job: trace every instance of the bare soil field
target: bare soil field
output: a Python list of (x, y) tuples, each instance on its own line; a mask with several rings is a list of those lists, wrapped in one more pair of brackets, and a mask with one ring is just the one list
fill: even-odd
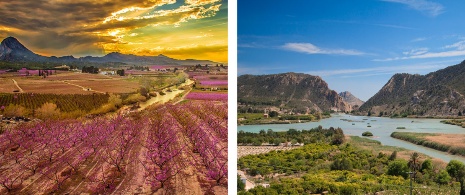
[(13, 91), (18, 89), (15, 85), (13, 81), (9, 78), (0, 78), (0, 92), (8, 93), (12, 93)]
[(45, 80), (85, 80), (96, 79), (94, 80), (103, 79), (109, 79), (113, 77), (99, 74), (94, 74), (75, 72), (61, 71), (57, 71), (57, 74), (51, 75), (44, 79)]
[(15, 80), (17, 81), (18, 85), (22, 88), (25, 93), (43, 93), (64, 94), (92, 94), (92, 92), (83, 90), (83, 89), (76, 86), (70, 85), (65, 83), (61, 81), (55, 81), (38, 79), (20, 78), (16, 78)]
[(76, 84), (93, 90), (111, 93), (130, 93), (136, 91), (139, 87), (139, 83), (135, 82), (128, 81), (123, 79), (107, 79), (103, 80), (79, 80), (67, 81), (70, 83)]
[(10, 74), (4, 74), (0, 80), (0, 93), (13, 93), (13, 91), (18, 89), (13, 82), (12, 78), (17, 81), (18, 85), (23, 91), (25, 93), (42, 93), (65, 94), (91, 94), (96, 92), (103, 93), (131, 93), (135, 91), (139, 88), (139, 83), (127, 80), (126, 77), (114, 76), (109, 76), (97, 74), (78, 73), (63, 71), (57, 71), (57, 74), (51, 75), (46, 78), (35, 76), (23, 77), (25, 76), (17, 76)]

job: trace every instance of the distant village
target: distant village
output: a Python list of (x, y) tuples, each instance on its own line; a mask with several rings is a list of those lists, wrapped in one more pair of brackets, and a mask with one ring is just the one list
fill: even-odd
[[(22, 68), (16, 72), (18, 76), (41, 76), (45, 78), (50, 75), (56, 74), (57, 71), (70, 71), (79, 73), (86, 73), (108, 75), (117, 75), (121, 76), (139, 74), (144, 72), (163, 73), (191, 72), (205, 72), (209, 74), (227, 73), (227, 67), (222, 64), (206, 64), (204, 65), (198, 64), (193, 66), (171, 65), (142, 66), (131, 65), (125, 66), (121, 66), (120, 69), (116, 68), (100, 68), (92, 66), (87, 67), (87, 66), (82, 67), (80, 71), (77, 66), (73, 66), (63, 65), (57, 66), (52, 69), (40, 70), (34, 70), (26, 68)], [(8, 72), (12, 72), (12, 70), (0, 70), (0, 74)]]

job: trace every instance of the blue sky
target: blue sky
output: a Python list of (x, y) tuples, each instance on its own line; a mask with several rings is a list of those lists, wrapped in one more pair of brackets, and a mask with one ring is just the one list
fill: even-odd
[(440, 1), (414, 0), (365, 0), (341, 1), (329, 0), (319, 1), (315, 0), (307, 1), (294, 0), (278, 1), (254, 1), (238, 0), (237, 14), (238, 42), (238, 74), (271, 74), (289, 72), (297, 72), (320, 76), (328, 83), (330, 88), (339, 92), (346, 90), (365, 101), (375, 94), (389, 79), (395, 73), (425, 74), (459, 63), (465, 59), (465, 5), (462, 1), (444, 0)]

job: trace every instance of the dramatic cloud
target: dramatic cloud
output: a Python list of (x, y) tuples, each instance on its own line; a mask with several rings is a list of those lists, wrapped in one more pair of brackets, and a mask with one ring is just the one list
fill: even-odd
[(343, 55), (366, 55), (364, 54), (366, 53), (355, 50), (339, 49), (328, 49), (320, 48), (310, 43), (286, 43), (286, 44), (282, 46), (282, 48), (287, 50), (304, 53), (311, 54), (324, 54)]
[(207, 59), (214, 59), (214, 55), (216, 55), (219, 53), (225, 54), (227, 55), (228, 50), (228, 46), (226, 45), (214, 45), (210, 46), (206, 45), (194, 45), (196, 46), (179, 47), (175, 47), (163, 48), (159, 47), (151, 49), (136, 49), (131, 52), (137, 55), (146, 55), (155, 56), (161, 54), (180, 59), (186, 59), (182, 57), (185, 56), (192, 56), (197, 59), (200, 59), (197, 57), (202, 56), (207, 56), (211, 57)]
[(429, 1), (423, 0), (383, 0), (381, 1), (389, 2), (405, 4), (406, 5), (413, 9), (420, 11), (434, 17), (439, 15), (443, 13), (444, 12), (444, 8), (441, 4)]
[[(127, 54), (135, 49), (128, 46), (130, 42), (157, 42), (158, 40), (154, 38), (163, 39), (171, 33), (181, 31), (187, 33), (194, 33), (200, 29), (204, 33), (209, 30), (215, 39), (199, 39), (203, 44), (222, 45), (227, 41), (227, 5), (223, 6), (222, 0), (188, 0), (184, 1), (166, 0), (133, 0), (129, 1), (123, 0), (37, 0), (35, 1), (14, 1), (2, 2), (0, 8), (0, 39), (9, 36), (15, 36), (28, 47), (35, 52), (45, 55), (100, 55), (117, 50)], [(175, 43), (179, 45), (157, 45), (164, 48), (173, 47), (186, 47), (179, 41), (171, 39), (171, 43)], [(139, 49), (151, 50), (147, 46), (152, 44), (138, 44)], [(195, 44), (193, 40), (184, 40), (184, 43), (190, 45)], [(190, 34), (184, 34), (184, 38), (195, 36)], [(222, 57), (222, 61), (227, 61), (227, 55)]]

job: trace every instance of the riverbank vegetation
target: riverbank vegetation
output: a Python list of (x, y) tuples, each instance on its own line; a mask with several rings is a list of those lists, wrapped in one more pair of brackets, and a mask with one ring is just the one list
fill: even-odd
[(443, 120), (439, 122), (446, 124), (447, 124), (460, 126), (464, 128), (465, 128), (465, 119), (453, 119), (451, 120)]
[[(289, 136), (300, 134), (308, 140), (313, 140), (300, 147), (291, 150), (281, 151), (273, 151), (263, 154), (244, 156), (238, 160), (238, 169), (245, 171), (257, 185), (247, 191), (240, 191), (238, 194), (371, 194), (378, 192), (385, 194), (409, 194), (409, 180), (410, 176), (414, 178), (413, 191), (423, 194), (434, 192), (440, 194), (459, 194), (460, 186), (463, 182), (463, 175), (457, 174), (465, 170), (463, 163), (451, 162), (446, 168), (445, 163), (440, 163), (423, 155), (395, 147), (382, 146), (378, 141), (354, 136), (345, 138), (343, 142), (334, 143), (334, 128), (326, 129), (316, 128), (308, 131), (289, 130), (278, 134), (289, 140)], [(262, 138), (264, 143), (269, 136), (263, 131), (252, 135), (252, 133), (239, 132), (238, 137), (246, 135), (252, 139)], [(415, 172), (411, 176), (406, 172)], [(311, 139), (311, 137), (319, 137), (319, 139)], [(342, 129), (337, 129), (343, 134)], [(274, 134), (272, 130), (267, 131)]]
[(285, 114), (280, 114), (275, 111), (271, 111), (266, 114), (265, 115), (263, 110), (248, 110), (251, 112), (242, 112), (244, 113), (238, 112), (238, 124), (243, 125), (267, 124), (280, 124), (301, 123), (314, 121), (318, 121), (321, 119), (330, 117), (330, 114), (323, 114), (319, 113), (315, 114), (295, 115)]
[(362, 136), (373, 136), (373, 135), (370, 131), (366, 131), (362, 133)]
[(392, 132), (391, 137), (399, 139), (427, 147), (437, 150), (450, 153), (454, 155), (460, 155), (465, 156), (465, 135), (459, 134), (450, 134), (428, 133), (423, 133), (401, 132)]
[(295, 145), (295, 144), (300, 143), (307, 144), (312, 143), (325, 142), (335, 144), (342, 144), (344, 141), (344, 137), (342, 129), (332, 127), (328, 129), (323, 129), (322, 126), (317, 126), (319, 127), (309, 130), (305, 130), (299, 131), (295, 129), (291, 129), (286, 132), (276, 132), (270, 129), (266, 131), (262, 129), (259, 133), (255, 133), (240, 131), (238, 133), (238, 145), (257, 145), (255, 146), (264, 145), (279, 145), (283, 143)]

